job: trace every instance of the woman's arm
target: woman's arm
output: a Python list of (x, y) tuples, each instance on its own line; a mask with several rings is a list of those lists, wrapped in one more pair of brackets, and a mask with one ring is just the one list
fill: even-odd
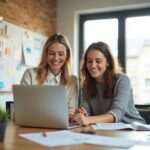
[(114, 91), (114, 96), (112, 100), (113, 101), (112, 104), (110, 111), (109, 109), (109, 113), (110, 113), (114, 116), (115, 120), (115, 122), (119, 122), (123, 119), (124, 115), (128, 110), (129, 104), (133, 105), (132, 104), (131, 100), (132, 101), (133, 99), (132, 94), (132, 90), (129, 78), (125, 75), (121, 75), (116, 83)]
[(67, 90), (68, 94), (68, 104), (69, 114), (73, 115), (72, 114), (76, 111), (74, 110), (77, 109), (78, 105), (78, 90), (79, 92), (78, 87), (78, 81), (76, 77), (74, 76), (72, 76), (72, 84), (67, 88), (68, 92)]
[(36, 72), (35, 68), (30, 68), (32, 69), (27, 69), (24, 73), (21, 80), (20, 84), (25, 85), (29, 85), (36, 84), (37, 83), (36, 78)]
[(114, 122), (114, 118), (113, 115), (108, 113), (108, 114), (99, 115), (95, 116), (85, 116), (84, 114), (80, 113), (79, 113), (75, 115), (74, 120), (78, 123), (82, 125), (86, 125), (98, 123), (110, 123)]
[(89, 120), (89, 124), (102, 123), (102, 122), (105, 123), (110, 123), (114, 122), (114, 118), (113, 115), (108, 113), (108, 114), (99, 115), (95, 116), (88, 116), (87, 119)]

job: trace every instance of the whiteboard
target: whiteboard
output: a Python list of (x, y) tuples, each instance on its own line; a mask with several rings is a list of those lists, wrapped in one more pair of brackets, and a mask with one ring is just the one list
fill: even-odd
[(47, 37), (38, 33), (36, 33), (21, 27), (10, 23), (5, 21), (1, 21), (3, 22), (0, 22), (0, 92), (7, 92), (12, 90), (12, 86), (15, 84), (19, 84), (22, 76), (27, 67), (36, 67), (39, 63), (43, 47), (44, 44), (47, 38)]

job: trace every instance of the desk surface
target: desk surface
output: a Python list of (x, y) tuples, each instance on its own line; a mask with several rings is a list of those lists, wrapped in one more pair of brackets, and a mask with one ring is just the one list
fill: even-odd
[[(22, 138), (18, 136), (20, 133), (37, 132), (49, 131), (53, 131), (55, 130), (36, 128), (25, 128), (14, 125), (12, 122), (10, 122), (7, 127), (5, 138), (5, 140), (3, 144), (1, 142), (0, 146), (0, 150), (45, 150), (49, 149), (56, 150), (95, 150), (121, 150), (121, 149), (121, 148), (102, 146), (93, 145), (85, 144), (75, 145), (53, 148), (49, 148), (35, 143)], [(102, 131), (98, 130), (100, 131), (96, 131), (96, 134), (101, 135), (114, 137), (118, 137), (130, 139), (139, 139), (146, 140), (150, 141), (150, 131)], [(140, 145), (136, 145), (131, 147), (130, 146), (129, 150), (137, 150), (141, 149), (144, 150), (148, 150), (150, 149), (150, 145), (148, 146)], [(77, 128), (73, 130), (79, 132), (81, 131), (86, 130), (91, 130), (91, 128), (89, 127), (83, 127), (81, 128)], [(124, 149), (122, 149), (122, 150), (126, 150)]]

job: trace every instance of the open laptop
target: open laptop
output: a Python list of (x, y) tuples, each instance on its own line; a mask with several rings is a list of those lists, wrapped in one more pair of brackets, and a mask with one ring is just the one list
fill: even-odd
[(67, 99), (66, 90), (64, 86), (43, 86), (27, 85), (29, 86), (23, 85), (14, 85), (13, 89), (14, 103), (15, 121), (17, 125), (35, 127), (57, 128), (71, 128), (76, 126), (70, 126), (69, 123), (68, 110)]

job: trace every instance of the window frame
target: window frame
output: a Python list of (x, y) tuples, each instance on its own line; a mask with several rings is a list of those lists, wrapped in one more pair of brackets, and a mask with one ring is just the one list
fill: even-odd
[[(106, 19), (117, 18), (118, 20), (118, 59), (122, 67), (124, 72), (126, 72), (126, 51), (125, 44), (126, 46), (125, 39), (126, 38), (125, 31), (125, 21), (127, 17), (135, 17), (146, 16), (150, 15), (150, 7), (147, 7), (145, 8), (132, 9), (126, 10), (112, 11), (106, 12), (102, 12), (87, 14), (80, 14), (79, 19), (79, 38), (78, 36), (79, 42), (79, 61), (81, 60), (84, 50), (84, 22), (91, 20), (102, 19)], [(140, 106), (140, 109), (143, 108), (148, 107), (150, 111), (150, 105), (141, 104), (139, 107), (139, 105), (136, 105), (138, 109)]]
[(79, 42), (79, 60), (81, 60), (84, 51), (83, 47), (84, 49), (84, 22), (91, 20), (102, 19), (106, 19), (117, 18), (118, 20), (118, 59), (122, 67), (124, 72), (126, 72), (126, 56), (125, 39), (125, 21), (127, 17), (129, 17), (144, 16), (142, 15), (146, 16), (150, 15), (150, 9), (149, 7), (147, 8), (135, 9), (115, 11), (104, 12), (98, 13), (84, 14), (80, 14), (79, 19), (79, 38), (78, 36)]

